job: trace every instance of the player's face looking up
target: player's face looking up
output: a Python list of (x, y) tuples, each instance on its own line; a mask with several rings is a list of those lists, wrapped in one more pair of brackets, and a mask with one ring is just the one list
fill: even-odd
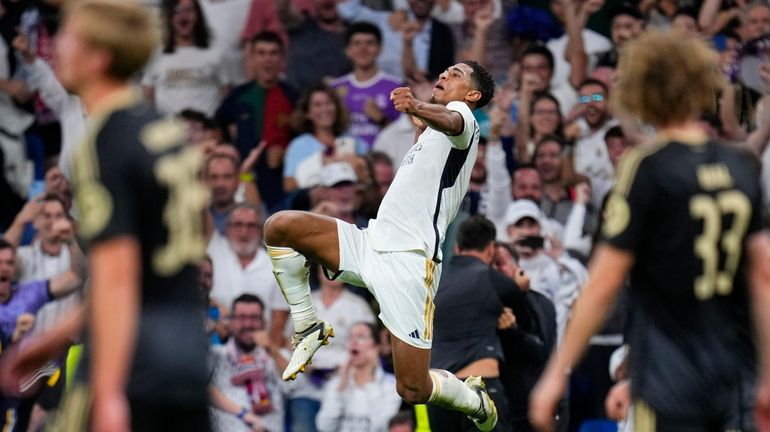
[(441, 74), (433, 89), (431, 102), (445, 105), (452, 101), (458, 101), (476, 103), (481, 97), (481, 92), (475, 89), (472, 76), (473, 70), (471, 67), (463, 63), (459, 63), (451, 67)]

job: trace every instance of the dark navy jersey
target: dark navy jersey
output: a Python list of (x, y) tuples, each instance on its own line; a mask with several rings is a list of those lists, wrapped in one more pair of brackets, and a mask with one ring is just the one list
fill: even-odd
[(605, 241), (614, 247), (632, 252), (635, 258), (631, 278), (628, 338), (631, 346), (630, 363), (634, 396), (643, 399), (658, 413), (683, 418), (703, 418), (719, 413), (721, 400), (714, 395), (751, 382), (755, 364), (755, 354), (747, 285), (744, 269), (746, 238), (761, 229), (760, 210), (759, 162), (749, 154), (712, 141), (699, 144), (670, 142), (633, 149), (624, 159), (619, 168), (617, 182), (609, 199), (602, 233)]
[(141, 101), (132, 92), (116, 98), (110, 111), (93, 119), (85, 139), (75, 151), (75, 194), (79, 215), (79, 232), (86, 244), (90, 246), (116, 238), (133, 238), (139, 243), (141, 252), (141, 316), (128, 391), (129, 398), (184, 401), (205, 396), (206, 373), (206, 345), (200, 313), (202, 302), (198, 287), (196, 265), (205, 254), (205, 241), (203, 231), (203, 210), (208, 200), (207, 190), (198, 180), (203, 155), (185, 143), (186, 133), (182, 125), (173, 120), (161, 118), (151, 106)]

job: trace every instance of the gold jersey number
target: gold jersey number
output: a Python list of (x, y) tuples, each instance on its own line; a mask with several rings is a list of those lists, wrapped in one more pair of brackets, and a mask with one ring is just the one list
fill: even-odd
[[(696, 278), (694, 283), (695, 297), (702, 301), (711, 299), (715, 294), (722, 295), (729, 295), (733, 287), (733, 279), (738, 267), (742, 253), (743, 238), (746, 232), (751, 214), (751, 204), (746, 195), (737, 190), (729, 190), (718, 193), (715, 197), (704, 194), (698, 194), (691, 198), (689, 207), (692, 218), (703, 220), (703, 232), (695, 238), (694, 247), (695, 255), (703, 261), (703, 269), (701, 275)], [(722, 220), (725, 215), (733, 215), (731, 226), (727, 228), (722, 226)], [(720, 268), (720, 249), (725, 255), (724, 266)]]

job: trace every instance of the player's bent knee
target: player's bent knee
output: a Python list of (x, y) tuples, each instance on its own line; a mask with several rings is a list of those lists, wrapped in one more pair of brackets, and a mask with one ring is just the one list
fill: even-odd
[(265, 243), (271, 246), (290, 246), (291, 234), (291, 227), (296, 224), (298, 217), (296, 212), (290, 211), (279, 211), (268, 218), (264, 224), (264, 233)]
[(403, 400), (412, 405), (423, 404), (427, 402), (430, 396), (430, 389), (425, 389), (411, 383), (406, 383), (401, 381), (397, 381), (397, 391), (399, 395)]

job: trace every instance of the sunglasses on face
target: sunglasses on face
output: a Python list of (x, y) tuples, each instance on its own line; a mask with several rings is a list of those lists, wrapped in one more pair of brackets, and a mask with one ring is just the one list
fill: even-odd
[(595, 94), (580, 96), (578, 101), (582, 104), (586, 104), (592, 102), (600, 102), (604, 100), (605, 98), (603, 94), (599, 93), (593, 93)]

